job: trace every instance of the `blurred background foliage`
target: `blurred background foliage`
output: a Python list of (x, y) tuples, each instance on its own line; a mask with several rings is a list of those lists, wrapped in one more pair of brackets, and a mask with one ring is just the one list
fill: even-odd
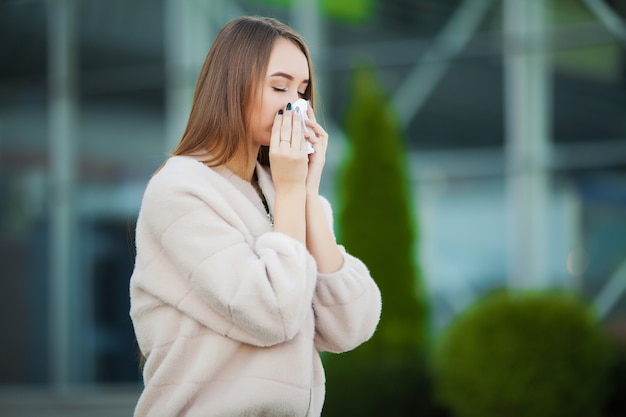
[(344, 118), (344, 129), (348, 142), (348, 148), (338, 175), (337, 197), (339, 238), (349, 251), (366, 263), (381, 290), (384, 306), (380, 323), (372, 339), (352, 352), (324, 357), (327, 373), (327, 398), (324, 415), (333, 416), (358, 415), (426, 415), (431, 407), (427, 368), (429, 341), (429, 322), (427, 300), (414, 254), (418, 235), (415, 220), (415, 205), (411, 197), (404, 136), (399, 122), (386, 94), (382, 89), (371, 65), (361, 63), (353, 72), (350, 88), (350, 100)]
[(497, 291), (487, 295), (452, 324), (439, 342), (434, 366), (438, 398), (452, 410), (456, 417), (485, 417), (506, 415), (513, 417), (581, 417), (601, 415), (608, 395), (613, 346), (589, 305), (575, 294), (558, 292), (523, 292)]
[[(583, 391), (566, 405), (607, 417), (626, 415), (626, 43), (625, 0), (134, 0), (0, 0), (0, 255), (3, 268), (0, 283), (0, 331), (7, 336), (0, 354), (0, 415), (129, 415), (141, 386), (134, 338), (128, 315), (128, 281), (134, 260), (133, 229), (145, 183), (179, 138), (187, 116), (199, 68), (215, 34), (228, 20), (242, 14), (270, 15), (289, 23), (309, 41), (321, 97), (316, 111), (331, 137), (322, 192), (334, 202), (339, 241), (368, 264), (383, 293), (383, 317), (374, 339), (351, 353), (323, 356), (328, 372), (327, 415), (469, 415), (498, 407), (555, 404), (563, 399), (551, 390)], [(585, 378), (579, 367), (562, 368), (575, 356), (577, 365), (593, 367)], [(575, 294), (576, 302), (563, 301), (562, 293)], [(533, 375), (542, 383), (518, 382)], [(510, 374), (511, 386), (497, 382)]]

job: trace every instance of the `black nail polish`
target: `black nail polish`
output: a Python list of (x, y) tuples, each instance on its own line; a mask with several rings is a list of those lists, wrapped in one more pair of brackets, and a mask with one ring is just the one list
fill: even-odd
[(279, 109), (278, 114), (281, 115), (283, 114), (283, 109)]
[(286, 110), (289, 111), (292, 109), (292, 104), (290, 103), (288, 103), (286, 107)]

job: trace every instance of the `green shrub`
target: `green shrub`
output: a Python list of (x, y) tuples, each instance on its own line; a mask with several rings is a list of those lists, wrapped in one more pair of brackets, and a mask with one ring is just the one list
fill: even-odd
[(437, 345), (434, 360), (434, 370), (437, 394), (440, 401), (459, 417), (592, 417), (599, 416), (607, 393), (608, 372), (611, 362), (609, 341), (590, 309), (578, 298), (572, 295), (551, 292), (518, 294), (502, 291), (488, 295), (456, 320), (445, 330)]
[(338, 175), (337, 192), (338, 208), (338, 236), (349, 252), (363, 260), (370, 270), (381, 291), (383, 303), (381, 320), (372, 339), (354, 350), (340, 355), (326, 355), (324, 359), (327, 379), (327, 391), (324, 416), (428, 416), (431, 405), (431, 379), (426, 366), (429, 345), (428, 306), (416, 258), (418, 240), (417, 225), (409, 179), (404, 136), (401, 126), (372, 68), (368, 66), (359, 66), (353, 71), (350, 100), (346, 113), (344, 127), (350, 144)]
[(370, 351), (369, 360), (392, 360), (399, 357), (401, 361), (422, 354), (428, 342), (428, 314), (427, 301), (416, 259), (418, 239), (418, 228), (410, 185), (404, 135), (396, 115), (372, 67), (363, 65), (354, 68), (351, 95), (344, 122), (345, 132), (350, 145), (337, 175), (338, 231), (339, 240), (353, 254), (365, 262), (381, 290), (383, 302), (382, 317), (373, 339), (360, 348), (360, 352)]

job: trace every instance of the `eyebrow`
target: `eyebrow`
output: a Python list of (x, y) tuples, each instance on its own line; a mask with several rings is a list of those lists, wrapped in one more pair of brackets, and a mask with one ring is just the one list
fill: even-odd
[[(294, 77), (292, 75), (282, 72), (277, 72), (272, 74), (271, 73), (270, 77), (282, 77), (292, 81), (294, 80)], [(309, 84), (309, 79), (306, 79), (301, 82), (303, 83)]]

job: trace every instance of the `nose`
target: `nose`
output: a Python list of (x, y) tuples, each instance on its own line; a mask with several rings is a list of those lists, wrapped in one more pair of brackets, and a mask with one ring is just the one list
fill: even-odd
[(294, 93), (290, 93), (289, 100), (291, 101), (289, 101), (293, 106), (293, 103), (299, 99), (300, 97), (296, 90)]

